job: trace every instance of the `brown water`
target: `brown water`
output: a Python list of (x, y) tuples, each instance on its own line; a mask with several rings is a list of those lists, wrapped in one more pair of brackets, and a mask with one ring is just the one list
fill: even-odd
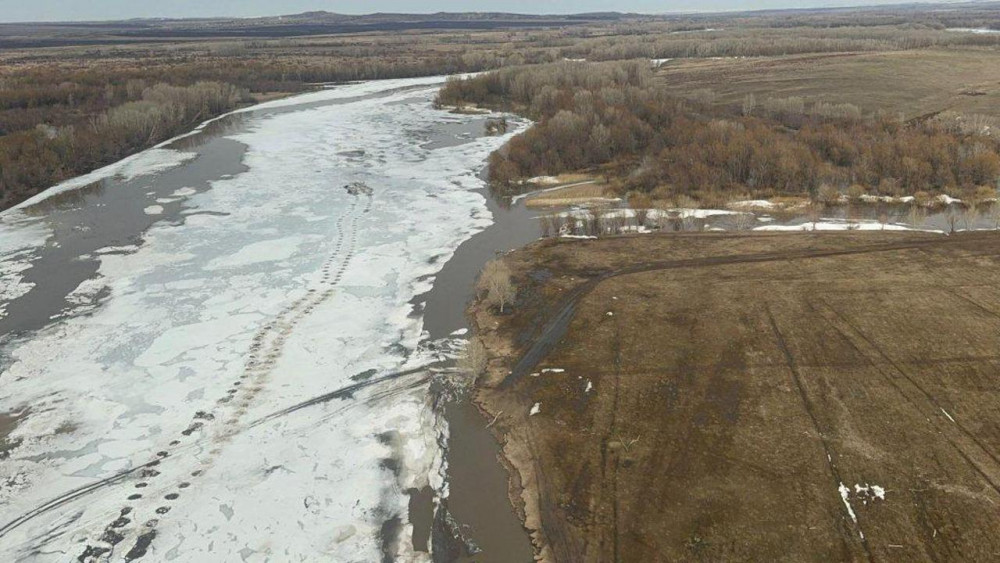
[[(454, 548), (435, 553), (435, 561), (474, 561), (478, 563), (503, 563), (533, 561), (533, 552), (528, 535), (513, 511), (508, 496), (508, 474), (499, 461), (500, 446), (486, 427), (489, 423), (470, 402), (463, 401), (446, 404), (445, 411), (450, 433), (447, 450), (449, 494), (445, 508), (456, 521), (465, 540), (482, 551), (472, 554)], [(494, 221), (492, 225), (463, 243), (437, 276), (431, 290), (415, 299), (415, 303), (423, 305), (424, 325), (432, 340), (443, 338), (457, 330), (469, 327), (465, 311), (475, 292), (475, 283), (479, 273), (488, 261), (500, 254), (523, 246), (538, 239), (541, 234), (537, 212), (526, 209), (522, 202), (508, 207), (483, 190)]]

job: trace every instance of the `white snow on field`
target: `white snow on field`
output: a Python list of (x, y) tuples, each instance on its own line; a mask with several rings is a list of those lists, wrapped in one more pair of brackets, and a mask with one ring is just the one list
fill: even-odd
[[(248, 120), (248, 131), (232, 136), (250, 147), (244, 161), (250, 171), (215, 182), (209, 191), (188, 195), (191, 209), (226, 213), (190, 215), (182, 225), (156, 225), (145, 233), (143, 246), (130, 253), (100, 253), (100, 278), (85, 283), (75, 292), (86, 296), (105, 286), (111, 295), (88, 315), (67, 317), (6, 350), (13, 360), (0, 389), (0, 413), (32, 407), (11, 438), (24, 440), (0, 466), (0, 526), (60, 495), (167, 454), (151, 478), (133, 476), (36, 517), (0, 537), (0, 560), (18, 560), (37, 550), (61, 554), (45, 560), (75, 560), (87, 544), (95, 543), (123, 506), (133, 507), (114, 557), (118, 561), (154, 519), (156, 535), (146, 559), (153, 561), (381, 561), (379, 534), (385, 520), (399, 516), (405, 536), (410, 533), (407, 488), (442, 487), (443, 463), (439, 443), (446, 429), (430, 408), (426, 385), (413, 386), (419, 373), (255, 425), (251, 421), (357, 382), (351, 377), (370, 370), (378, 377), (425, 364), (436, 357), (419, 350), (423, 320), (411, 317), (411, 299), (430, 288), (431, 280), (461, 242), (491, 223), (477, 174), (487, 155), (524, 127), (513, 127), (509, 136), (480, 138), (456, 147), (428, 150), (421, 141), (435, 122), (472, 119), (431, 109), (434, 86)], [(266, 345), (285, 340), (245, 384), (247, 402), (220, 403), (245, 372), (255, 334), (263, 330)], [(441, 82), (440, 78), (353, 85), (306, 96), (310, 102), (351, 98), (385, 90)], [(135, 160), (127, 173), (140, 175), (184, 163), (180, 155), (158, 152), (140, 168)], [(10, 232), (6, 223), (0, 234), (0, 253), (15, 236), (35, 245), (47, 235), (28, 227)], [(347, 194), (344, 184), (365, 181), (376, 192), (367, 213), (367, 200)], [(215, 416), (185, 436), (198, 410)], [(339, 156), (339, 152), (364, 146), (365, 158)], [(405, 560), (430, 560), (403, 547), (398, 555)], [(327, 297), (305, 307), (334, 282), (338, 283)], [(383, 462), (397, 459), (398, 476)], [(143, 498), (126, 502), (138, 490)]]
[[(646, 209), (647, 218), (653, 220), (673, 218), (692, 218), (703, 219), (711, 217), (736, 215), (740, 213), (729, 210), (705, 209), (685, 208), (675, 208), (671, 209)], [(631, 219), (635, 217), (636, 213), (634, 209), (626, 208), (622, 208), (599, 212), (602, 218), (610, 218)], [(575, 209), (570, 211), (563, 212), (556, 215), (565, 218), (572, 217), (578, 219), (585, 219), (595, 212), (585, 209)]]
[(535, 402), (537, 403), (534, 403), (529, 412), (529, 416), (533, 416), (539, 414), (540, 412), (540, 403)]
[(560, 183), (559, 178), (552, 176), (539, 176), (537, 177), (530, 178), (522, 182), (527, 184), (544, 185), (555, 185)]
[(949, 28), (945, 31), (966, 33), (981, 34), (995, 34), (1000, 33), (1000, 30), (987, 28)]
[[(765, 225), (756, 227), (752, 230), (759, 231), (785, 232), (792, 231), (847, 231), (851, 230), (868, 231), (905, 231), (922, 230), (899, 224), (884, 224), (871, 220), (850, 222), (838, 219), (824, 219), (819, 221), (793, 225)], [(940, 231), (927, 231), (931, 233)]]
[(863, 504), (867, 505), (870, 502), (877, 500), (885, 501), (885, 490), (883, 487), (876, 485), (871, 485), (867, 484), (855, 484), (854, 488), (856, 496), (861, 499)]
[(839, 485), (838, 490), (848, 513), (853, 522), (857, 523), (857, 517), (851, 505), (849, 500), (850, 492), (850, 488), (849, 488), (841, 482)]
[(727, 206), (733, 209), (745, 210), (756, 209), (775, 209), (776, 204), (768, 200), (743, 200), (739, 201), (730, 202)]

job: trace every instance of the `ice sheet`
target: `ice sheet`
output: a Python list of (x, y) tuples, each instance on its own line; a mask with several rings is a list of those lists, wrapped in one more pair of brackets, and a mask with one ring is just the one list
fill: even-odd
[[(53, 554), (40, 560), (76, 559), (86, 547), (111, 548), (106, 528), (122, 536), (111, 558), (118, 561), (142, 538), (152, 538), (146, 559), (180, 561), (370, 561), (382, 559), (382, 524), (397, 517), (404, 534), (409, 528), (407, 488), (442, 487), (441, 438), (447, 429), (430, 408), (424, 372), (419, 371), (272, 418), (271, 414), (359, 382), (358, 374), (370, 373), (373, 380), (436, 360), (439, 355), (421, 351), (422, 320), (412, 315), (410, 300), (430, 287), (433, 278), (462, 241), (491, 223), (477, 174), (488, 154), (524, 127), (513, 127), (509, 136), (480, 138), (458, 146), (433, 150), (422, 148), (434, 123), (465, 118), (432, 109), (433, 86), (380, 97), (251, 119), (248, 131), (233, 137), (248, 145), (245, 173), (215, 182), (209, 191), (186, 195), (191, 209), (227, 213), (189, 215), (182, 225), (157, 224), (146, 233), (144, 244), (131, 253), (100, 253), (100, 279), (80, 286), (81, 296), (106, 285), (111, 296), (87, 316), (69, 316), (9, 350), (13, 359), (0, 390), (0, 412), (28, 404), (33, 408), (13, 436), (23, 442), (0, 467), (0, 528), (63, 494), (151, 462), (155, 464), (0, 532), (0, 559), (13, 560), (35, 550)], [(359, 84), (311, 95), (312, 102), (440, 82), (441, 78)], [(362, 180), (375, 190), (372, 198), (349, 195), (343, 185)], [(427, 555), (410, 553), (403, 542), (397, 548), (405, 559), (428, 560)], [(364, 157), (341, 155), (362, 148)]]

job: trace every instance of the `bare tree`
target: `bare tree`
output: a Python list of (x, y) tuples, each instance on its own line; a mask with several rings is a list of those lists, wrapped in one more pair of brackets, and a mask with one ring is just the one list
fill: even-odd
[(956, 231), (956, 225), (959, 219), (958, 215), (953, 208), (949, 207), (945, 218), (947, 226), (948, 224), (950, 234), (954, 234)]
[(990, 220), (994, 225), (994, 229), (1000, 229), (1000, 202), (993, 202), (990, 207), (989, 214)]
[(634, 210), (634, 215), (637, 228), (641, 229), (646, 226), (647, 220), (649, 213), (649, 208), (638, 208)]
[(553, 230), (554, 226), (553, 221), (553, 216), (549, 215), (544, 215), (539, 218), (541, 233), (542, 238), (547, 238), (553, 235)]
[(970, 204), (962, 213), (962, 219), (966, 226), (966, 230), (974, 230), (976, 222), (978, 221), (980, 214), (977, 208), (974, 204)]
[(742, 112), (744, 116), (748, 116), (752, 115), (757, 106), (757, 102), (755, 97), (753, 93), (748, 93), (744, 98), (742, 104)]
[(926, 210), (921, 206), (914, 203), (910, 207), (907, 218), (907, 222), (914, 227), (921, 227), (926, 220), (927, 214)]
[(683, 230), (692, 232), (704, 230), (705, 224), (704, 220), (690, 213), (684, 216), (682, 220), (683, 222)]
[(735, 215), (734, 223), (735, 221), (735, 227), (737, 231), (751, 231), (756, 222), (756, 216), (752, 213), (739, 213)]
[(847, 230), (856, 230), (860, 228), (858, 216), (859, 212), (856, 205), (848, 205), (846, 221), (847, 221)]
[(822, 211), (823, 208), (821, 204), (813, 202), (808, 207), (808, 216), (813, 226), (812, 228), (814, 231), (817, 229), (817, 225), (821, 217)]
[(480, 337), (472, 337), (468, 342), (462, 354), (458, 360), (458, 369), (474, 379), (485, 372), (488, 362), (488, 356), (486, 348)]
[(485, 373), (488, 365), (488, 356), (487, 349), (479, 337), (474, 337), (466, 343), (465, 348), (457, 358), (455, 369), (439, 371), (434, 378), (441, 386), (443, 394), (451, 400), (459, 399), (467, 393), (479, 376)]
[(505, 312), (506, 306), (512, 302), (516, 296), (516, 290), (513, 283), (510, 269), (500, 258), (487, 263), (480, 278), (480, 287), (486, 294), (486, 301), (488, 305), (498, 308), (501, 314)]

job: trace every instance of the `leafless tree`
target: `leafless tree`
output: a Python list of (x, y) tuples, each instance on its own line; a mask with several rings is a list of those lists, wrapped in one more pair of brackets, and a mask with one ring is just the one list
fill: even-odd
[(949, 233), (953, 235), (956, 231), (956, 226), (959, 220), (959, 216), (958, 215), (953, 208), (949, 207), (948, 211), (947, 209), (945, 220), (949, 228)]
[(703, 230), (705, 225), (704, 220), (699, 218), (692, 214), (687, 214), (682, 218), (683, 224), (683, 229), (686, 231), (690, 231), (694, 232)]
[(474, 379), (485, 372), (488, 362), (488, 356), (486, 348), (480, 337), (472, 337), (468, 342), (462, 354), (458, 360), (458, 369)]
[(857, 230), (860, 226), (858, 220), (858, 211), (857, 206), (853, 205), (849, 205), (847, 211), (847, 218), (846, 218), (848, 230)]
[(474, 337), (466, 343), (465, 347), (457, 359), (455, 369), (445, 370), (436, 373), (435, 379), (441, 386), (442, 393), (448, 398), (453, 400), (463, 397), (469, 390), (479, 376), (485, 373), (488, 365), (488, 354), (485, 346), (480, 338)]
[(889, 222), (889, 216), (887, 212), (883, 211), (878, 214), (878, 221), (881, 227), (881, 230), (885, 230), (886, 227)]
[(543, 238), (547, 238), (552, 236), (554, 227), (553, 222), (553, 216), (549, 215), (544, 215), (538, 218), (540, 223), (541, 234)]
[(994, 224), (994, 229), (1000, 229), (1000, 202), (993, 202), (990, 207), (989, 212), (990, 221)]
[(919, 205), (912, 204), (908, 213), (908, 223), (914, 227), (920, 227), (924, 225), (927, 215), (926, 209)]
[(973, 230), (980, 216), (980, 213), (975, 205), (969, 204), (962, 214), (962, 219), (966, 226), (966, 230)]
[(821, 218), (822, 210), (822, 205), (817, 203), (811, 203), (807, 210), (809, 219), (813, 226), (814, 232), (817, 228), (817, 224)]
[(752, 213), (739, 213), (734, 216), (735, 229), (738, 231), (748, 231), (752, 229), (756, 222), (756, 216)]
[(634, 209), (634, 215), (637, 228), (642, 228), (646, 226), (649, 213), (649, 209), (644, 207), (640, 208)]
[(487, 263), (480, 278), (480, 288), (485, 291), (487, 304), (498, 309), (501, 314), (505, 312), (506, 306), (512, 302), (516, 296), (516, 290), (513, 283), (510, 269), (500, 258)]
[(744, 116), (751, 116), (756, 108), (757, 104), (756, 98), (753, 93), (748, 93), (744, 98), (742, 104), (742, 112)]

